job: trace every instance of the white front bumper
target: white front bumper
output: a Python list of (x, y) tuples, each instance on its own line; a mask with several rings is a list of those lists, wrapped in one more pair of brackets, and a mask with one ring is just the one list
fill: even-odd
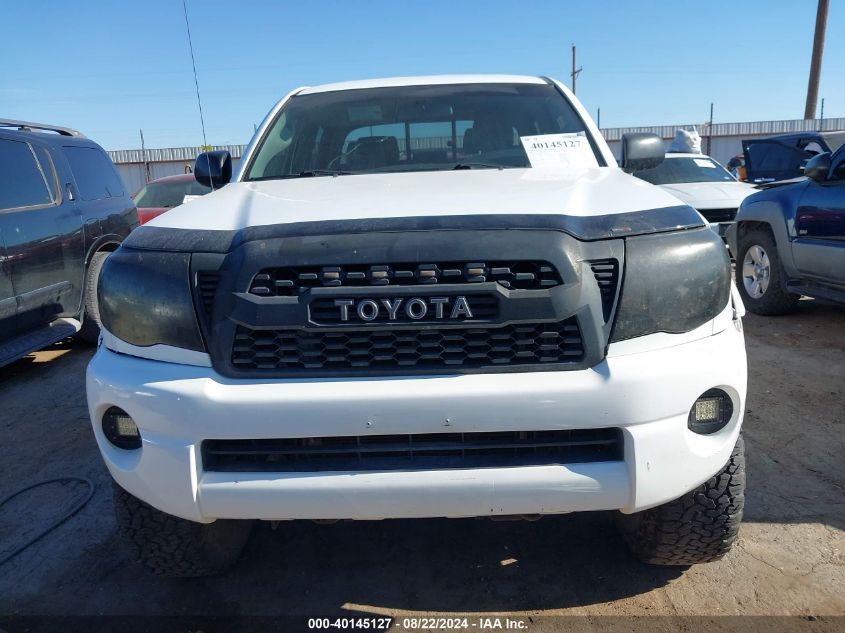
[[(424, 377), (287, 380), (231, 380), (209, 368), (146, 360), (113, 352), (102, 346), (88, 367), (87, 386), (89, 408), (97, 441), (112, 476), (126, 490), (163, 511), (200, 522), (223, 518), (283, 520), (288, 519), (360, 519), (527, 514), (620, 509), (629, 513), (669, 501), (696, 487), (724, 466), (739, 434), (746, 394), (746, 358), (740, 320), (732, 320), (720, 333), (689, 342), (688, 336), (654, 335), (660, 349), (641, 351), (651, 337), (612, 347), (607, 359), (590, 370)], [(624, 461), (500, 468), (418, 471), (291, 473), (206, 472), (202, 468), (200, 447), (202, 440), (563, 429), (621, 427), (624, 439)], [(695, 399), (712, 387), (722, 387), (734, 400), (734, 417), (725, 428), (711, 436), (696, 435), (687, 429), (687, 415)], [(134, 452), (117, 449), (103, 437), (100, 420), (111, 405), (128, 411), (139, 426), (144, 445)]]

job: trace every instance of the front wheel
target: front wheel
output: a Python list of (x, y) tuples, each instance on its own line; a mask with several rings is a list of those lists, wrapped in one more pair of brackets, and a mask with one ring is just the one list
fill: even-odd
[(771, 234), (767, 230), (753, 229), (743, 234), (738, 241), (738, 256), (736, 260), (736, 277), (737, 287), (746, 308), (753, 313), (768, 316), (785, 314), (791, 311), (800, 299), (799, 295), (789, 292), (786, 288), (786, 277), (782, 268), (776, 244)]
[(660, 565), (688, 565), (715, 561), (723, 557), (731, 548), (737, 536), (744, 508), (745, 478), (744, 442), (740, 436), (725, 467), (703, 484), (678, 499), (644, 511), (628, 515), (619, 514), (617, 523), (621, 534), (632, 554), (645, 563)]
[(114, 484), (114, 503), (117, 522), (132, 559), (143, 564), (156, 575), (171, 577), (195, 577), (212, 575), (226, 570), (236, 562), (251, 533), (252, 521), (219, 520), (208, 524), (198, 523), (173, 516), (157, 510)]
[(98, 282), (102, 268), (110, 253), (101, 251), (93, 255), (86, 271), (85, 282), (84, 309), (81, 328), (77, 334), (78, 339), (90, 344), (95, 344), (99, 337), (101, 325), (97, 292)]

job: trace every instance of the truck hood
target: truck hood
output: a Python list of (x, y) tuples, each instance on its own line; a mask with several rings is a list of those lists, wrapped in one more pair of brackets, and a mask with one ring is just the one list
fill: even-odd
[(733, 208), (737, 208), (745, 197), (757, 191), (753, 186), (742, 182), (705, 182), (703, 183), (681, 183), (660, 185), (660, 187), (696, 209)]
[(311, 221), (490, 214), (564, 214), (570, 216), (605, 215), (677, 206), (679, 200), (659, 188), (626, 174), (616, 167), (569, 169), (552, 172), (532, 168), (492, 169), (307, 177), (291, 179), (232, 183), (219, 190), (173, 209), (149, 222), (146, 226), (187, 229), (238, 230), (249, 227)]

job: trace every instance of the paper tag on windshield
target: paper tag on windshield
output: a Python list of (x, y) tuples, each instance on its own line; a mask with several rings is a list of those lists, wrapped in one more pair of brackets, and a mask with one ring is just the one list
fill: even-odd
[(183, 198), (182, 204), (187, 203), (203, 196), (199, 195), (185, 195)]
[(706, 159), (702, 159), (694, 158), (694, 162), (697, 166), (705, 168), (711, 168), (715, 169), (717, 167), (712, 162)]
[(595, 155), (586, 136), (583, 132), (579, 133), (551, 134), (519, 137), (532, 167), (554, 168), (567, 167), (577, 167), (581, 168), (598, 166)]

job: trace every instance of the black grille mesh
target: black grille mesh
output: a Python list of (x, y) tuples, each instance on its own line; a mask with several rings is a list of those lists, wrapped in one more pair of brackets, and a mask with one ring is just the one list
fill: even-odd
[(614, 428), (595, 429), (384, 435), (233, 440), (205, 440), (202, 445), (203, 469), (207, 471), (238, 472), (291, 472), (389, 470), (492, 467), (580, 463), (621, 460), (623, 443), (621, 432)]
[(543, 261), (509, 261), (505, 262), (447, 262), (425, 263), (397, 263), (381, 265), (307, 266), (269, 268), (262, 270), (253, 279), (248, 292), (261, 296), (295, 296), (314, 287), (365, 287), (369, 286), (479, 283), (493, 281), (509, 289), (545, 289), (562, 284), (561, 277), (552, 265)]
[(382, 370), (472, 368), (569, 363), (581, 362), (584, 354), (579, 328), (575, 318), (556, 323), (515, 324), (497, 327), (479, 327), (424, 329), (404, 329), (380, 327), (355, 331), (315, 331), (292, 329), (254, 330), (240, 325), (236, 330), (232, 352), (232, 364), (236, 369), (273, 372), (289, 370), (329, 370), (333, 372)]

